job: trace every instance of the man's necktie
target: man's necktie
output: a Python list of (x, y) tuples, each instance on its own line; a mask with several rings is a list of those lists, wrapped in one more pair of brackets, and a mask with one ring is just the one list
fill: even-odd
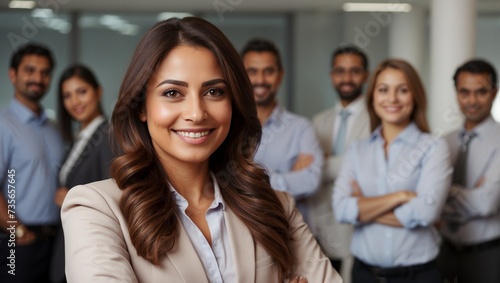
[(469, 145), (471, 141), (477, 134), (473, 132), (464, 132), (462, 135), (462, 142), (458, 157), (455, 163), (454, 168), (453, 183), (462, 185), (466, 187), (467, 186), (466, 182), (467, 170), (466, 171), (467, 166), (467, 162), (469, 151)]
[(340, 112), (340, 119), (341, 117), (340, 125), (335, 141), (333, 145), (333, 153), (336, 155), (342, 155), (344, 151), (344, 145), (346, 136), (347, 128), (347, 119), (349, 115), (351, 115), (352, 114), (348, 111), (344, 109), (343, 108)]
[[(464, 187), (467, 187), (466, 181), (467, 179), (467, 169), (466, 171), (467, 166), (469, 150), (469, 146), (471, 141), (477, 134), (473, 132), (464, 132), (461, 138), (462, 142), (460, 147), (459, 154), (454, 166), (453, 183), (458, 184)], [(462, 224), (458, 222), (451, 221), (447, 223), (450, 230), (456, 232)]]

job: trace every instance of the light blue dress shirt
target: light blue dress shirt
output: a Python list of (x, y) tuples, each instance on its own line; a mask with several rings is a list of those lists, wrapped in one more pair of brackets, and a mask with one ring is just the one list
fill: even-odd
[[(384, 152), (384, 146), (385, 142), (382, 136), (380, 127), (374, 131), (369, 139), (353, 142), (346, 153), (339, 175), (334, 186), (333, 205), (336, 217), (339, 222), (355, 224), (351, 248), (352, 254), (364, 262), (375, 266), (386, 267), (406, 266), (428, 262), (436, 258), (438, 251), (438, 234), (433, 225), (439, 217), (448, 193), (452, 171), (449, 161), (449, 154), (447, 146), (443, 140), (421, 132), (414, 123), (410, 123), (397, 137), (389, 147), (386, 159)], [(413, 191), (418, 195), (407, 203), (398, 207), (394, 211), (395, 215), (403, 227), (396, 227), (373, 223), (359, 223), (358, 218), (359, 209), (357, 197), (353, 197), (351, 183), (352, 179), (358, 183), (365, 197), (376, 197), (402, 190)]]
[[(254, 158), (254, 160), (266, 168), (270, 177), (270, 182), (273, 189), (279, 191), (286, 191), (296, 199), (296, 206), (303, 216), (306, 223), (310, 224), (309, 207), (304, 198), (311, 195), (317, 191), (321, 182), (322, 167), (324, 160), (324, 155), (317, 136), (311, 123), (305, 118), (287, 111), (283, 108), (277, 105), (272, 112), (270, 116), (263, 126), (261, 142)], [(300, 153), (312, 155), (314, 159), (311, 165), (301, 170), (295, 171), (291, 171)]]
[[(280, 106), (276, 106), (269, 118), (264, 124), (262, 138), (254, 159), (268, 170), (270, 177), (271, 186), (276, 190), (281, 191), (286, 191), (296, 198), (307, 196), (312, 194), (317, 190), (321, 180), (321, 170), (323, 163), (323, 153), (313, 127), (311, 123), (305, 118), (287, 111)], [(313, 155), (314, 159), (313, 163), (308, 167), (302, 170), (293, 172), (291, 170), (297, 159), (300, 153)]]
[(234, 263), (232, 255), (232, 250), (228, 234), (225, 223), (224, 213), (225, 207), (216, 178), (211, 173), (211, 177), (214, 184), (214, 200), (207, 211), (206, 216), (206, 220), (208, 224), (211, 236), (212, 244), (211, 247), (201, 231), (192, 221), (186, 213), (188, 203), (186, 199), (182, 196), (171, 186), (171, 189), (178, 207), (178, 215), (185, 230), (198, 255), (207, 275), (209, 282), (213, 283), (236, 282), (236, 276)]
[[(457, 184), (452, 185), (449, 198), (443, 212), (443, 223), (441, 232), (445, 238), (457, 244), (468, 245), (480, 243), (500, 237), (500, 124), (494, 121), (491, 116), (473, 129), (476, 135), (470, 142), (467, 160), (466, 188)], [(447, 135), (446, 140), (449, 145), (452, 165), (456, 161), (461, 144), (460, 135), (466, 130), (462, 128)], [(453, 230), (448, 224), (449, 221), (461, 224)], [(480, 186), (476, 186), (482, 178), (484, 180)]]
[(55, 192), (58, 187), (58, 172), (63, 160), (64, 148), (62, 140), (58, 132), (49, 120), (43, 111), (38, 117), (32, 111), (14, 98), (7, 108), (0, 111), (0, 189), (7, 202), (9, 199), (7, 193), (8, 170), (15, 169), (15, 207), (16, 215), (24, 225), (37, 225), (56, 224), (60, 222), (59, 209), (54, 201)]

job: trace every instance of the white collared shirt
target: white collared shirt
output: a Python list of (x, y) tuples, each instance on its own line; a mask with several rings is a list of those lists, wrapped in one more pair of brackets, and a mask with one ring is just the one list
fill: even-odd
[(171, 186), (170, 187), (178, 207), (178, 215), (184, 228), (186, 231), (194, 248), (195, 249), (204, 268), (209, 282), (213, 283), (236, 282), (236, 272), (232, 255), (232, 251), (224, 217), (225, 205), (221, 195), (219, 186), (215, 177), (211, 172), (214, 189), (214, 200), (206, 212), (206, 220), (209, 228), (212, 241), (212, 247), (208, 242), (203, 234), (186, 213), (188, 203), (186, 199), (181, 195)]
[(59, 178), (61, 186), (65, 186), (67, 179), (68, 175), (85, 148), (89, 141), (92, 136), (97, 129), (105, 121), (104, 116), (100, 115), (95, 118), (92, 121), (88, 126), (81, 130), (78, 134), (77, 139), (73, 146), (69, 155), (61, 169), (59, 174)]

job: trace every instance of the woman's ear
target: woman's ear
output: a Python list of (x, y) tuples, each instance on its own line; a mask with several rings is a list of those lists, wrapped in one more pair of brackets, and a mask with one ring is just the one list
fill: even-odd
[(139, 113), (139, 118), (142, 122), (146, 122), (147, 120), (147, 115), (145, 107), (142, 107), (141, 111)]

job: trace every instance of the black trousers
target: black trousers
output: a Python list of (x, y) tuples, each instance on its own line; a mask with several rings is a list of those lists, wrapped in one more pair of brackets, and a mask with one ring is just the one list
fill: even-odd
[(440, 253), (438, 257), (438, 266), (445, 279), (452, 283), (500, 283), (500, 245), (493, 246), (480, 249), (459, 251), (454, 248), (447, 242), (443, 242), (440, 249)]
[(439, 271), (436, 267), (425, 270), (404, 276), (386, 277), (379, 277), (366, 268), (362, 266), (358, 260), (355, 260), (353, 267), (352, 274), (352, 283), (443, 283)]
[(12, 246), (12, 242), (9, 242), (10, 234), (6, 234), (3, 230), (0, 233), (0, 282), (5, 283), (42, 283), (49, 282), (49, 264), (51, 256), (54, 237), (39, 237), (32, 243), (28, 245), (19, 245), (16, 243), (15, 247)]

